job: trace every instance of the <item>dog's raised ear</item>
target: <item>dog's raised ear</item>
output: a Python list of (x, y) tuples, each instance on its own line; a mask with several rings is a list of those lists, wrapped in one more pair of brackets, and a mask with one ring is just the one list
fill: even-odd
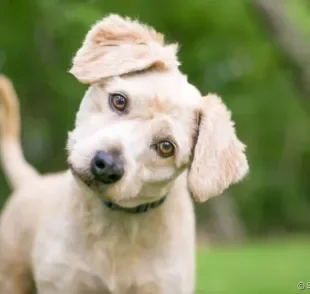
[(105, 78), (142, 70), (153, 67), (163, 70), (173, 67), (177, 67), (179, 63), (176, 56), (177, 48), (177, 44), (165, 45), (163, 35), (159, 34), (152, 28), (135, 21), (115, 15), (110, 15), (94, 25), (88, 33), (81, 47), (73, 59), (73, 64), (70, 71), (80, 82), (88, 84), (95, 83)]
[(245, 153), (245, 145), (237, 138), (234, 127), (234, 123), (231, 120), (231, 114), (218, 96), (210, 94), (203, 98), (202, 106), (200, 110), (200, 117), (198, 137), (194, 149), (194, 157), (189, 172), (189, 186), (192, 192), (194, 199), (198, 202), (204, 202), (209, 198), (221, 194), (231, 184), (240, 181), (246, 174), (248, 170), (248, 165)]

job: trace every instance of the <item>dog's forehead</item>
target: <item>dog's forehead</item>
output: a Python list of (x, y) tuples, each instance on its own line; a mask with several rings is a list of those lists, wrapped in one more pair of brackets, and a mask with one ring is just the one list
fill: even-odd
[(198, 107), (201, 101), (201, 95), (197, 89), (187, 81), (187, 77), (177, 70), (164, 72), (154, 71), (120, 77), (116, 77), (108, 84), (107, 88), (109, 92), (118, 91), (122, 91), (129, 96), (129, 98), (134, 100), (147, 107), (157, 108), (158, 112), (167, 110), (171, 107), (180, 109), (185, 108), (190, 110)]

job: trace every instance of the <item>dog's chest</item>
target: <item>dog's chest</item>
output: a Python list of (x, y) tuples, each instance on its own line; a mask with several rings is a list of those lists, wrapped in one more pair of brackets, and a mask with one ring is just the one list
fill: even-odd
[(135, 231), (131, 225), (131, 230), (118, 231), (110, 230), (106, 231), (106, 238), (95, 243), (89, 252), (90, 262), (93, 264), (92, 269), (96, 271), (90, 274), (95, 279), (99, 276), (103, 286), (108, 288), (110, 294), (133, 294), (164, 293), (158, 289), (162, 287), (167, 288), (166, 282), (174, 276), (178, 276), (178, 272), (181, 268), (174, 268), (176, 263), (176, 252), (172, 248), (170, 240), (171, 236), (165, 228), (160, 229), (154, 228), (151, 235), (149, 229), (152, 232), (152, 225), (145, 231), (143, 227), (136, 228)]
[[(67, 262), (71, 264), (62, 268), (63, 275), (58, 272), (63, 279), (64, 287), (68, 287), (65, 284), (71, 284), (68, 288), (72, 288), (73, 285), (78, 285), (79, 291), (91, 294), (96, 293), (123, 294), (140, 293), (139, 288), (146, 288), (146, 284), (155, 286), (155, 281), (157, 282), (162, 279), (162, 271), (159, 271), (162, 267), (160, 258), (155, 258), (155, 252), (149, 251), (139, 252), (135, 249), (129, 250), (118, 250), (118, 252), (112, 249), (106, 249), (100, 253), (97, 249), (95, 255), (91, 254), (87, 257), (84, 251), (84, 256), (80, 255), (75, 257), (75, 262)], [(137, 292), (131, 292), (136, 289)]]
[[(176, 260), (180, 260), (173, 251), (169, 244), (169, 239), (167, 233), (160, 234), (155, 228), (152, 234), (146, 233), (140, 227), (140, 230), (134, 231), (125, 230), (121, 232), (112, 229), (106, 230), (103, 238), (92, 240), (86, 245), (82, 245), (77, 241), (75, 246), (61, 242), (57, 243), (62, 245), (49, 257), (45, 253), (45, 258), (49, 258), (43, 263), (47, 266), (39, 275), (43, 280), (50, 280), (59, 291), (56, 293), (93, 294), (97, 293), (106, 294), (143, 294), (164, 293), (159, 288), (167, 288), (166, 281), (171, 281), (171, 278), (178, 276), (179, 267), (175, 267)], [(68, 293), (63, 289), (71, 289)], [(164, 238), (167, 242), (163, 242)]]
[[(105, 251), (100, 253), (100, 248), (95, 255), (97, 260), (93, 263), (96, 273), (89, 273), (95, 278), (99, 276), (104, 286), (108, 288), (109, 293), (140, 293), (139, 288), (145, 288), (149, 285), (155, 286), (155, 282), (161, 281), (164, 277), (162, 270), (163, 264), (166, 260), (165, 255), (165, 250), (160, 248), (155, 249), (151, 247), (147, 248), (137, 245), (128, 244), (124, 243), (124, 246), (119, 246), (112, 248), (106, 248)], [(132, 292), (134, 288), (137, 292)], [(101, 260), (97, 257), (101, 256)]]

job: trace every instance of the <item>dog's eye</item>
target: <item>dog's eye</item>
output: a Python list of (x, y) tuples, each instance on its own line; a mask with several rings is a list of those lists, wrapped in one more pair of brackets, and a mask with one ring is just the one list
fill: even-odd
[(173, 144), (169, 141), (163, 141), (156, 144), (156, 150), (159, 155), (166, 158), (169, 157), (170, 157), (174, 154), (175, 150), (175, 148)]
[(110, 99), (110, 105), (116, 110), (122, 112), (126, 109), (127, 104), (127, 100), (123, 95), (118, 93), (113, 93), (115, 94), (110, 94), (109, 101)]

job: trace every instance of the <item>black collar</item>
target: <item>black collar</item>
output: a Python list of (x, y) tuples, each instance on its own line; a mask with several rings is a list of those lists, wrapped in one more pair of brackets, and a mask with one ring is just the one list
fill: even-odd
[(135, 207), (129, 208), (122, 207), (110, 201), (103, 200), (103, 204), (112, 210), (116, 210), (121, 211), (128, 213), (144, 213), (159, 206), (165, 201), (166, 197), (166, 195), (164, 196), (158, 200), (153, 202), (139, 205)]

